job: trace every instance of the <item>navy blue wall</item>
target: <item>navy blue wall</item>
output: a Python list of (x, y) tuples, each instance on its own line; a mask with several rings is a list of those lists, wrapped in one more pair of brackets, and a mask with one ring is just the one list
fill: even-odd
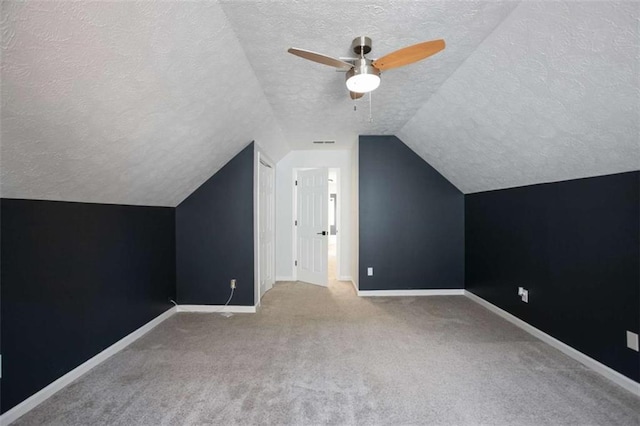
[(175, 296), (175, 250), (174, 209), (169, 208), (1, 199), (1, 265), (2, 413), (170, 308), (167, 298)]
[(230, 305), (254, 306), (254, 259), (253, 198), (254, 144), (252, 143), (241, 152), (201, 186), (176, 208), (176, 224), (177, 288), (178, 304), (207, 304), (220, 305), (226, 302), (230, 293), (229, 281), (233, 278), (237, 279), (237, 288)]
[[(606, 365), (635, 380), (639, 380), (640, 356), (626, 347), (625, 330), (639, 332), (640, 314), (640, 172), (620, 174), (466, 195), (466, 288), (481, 297)], [(517, 294), (518, 285), (529, 289), (529, 304), (522, 303)]]
[[(359, 148), (359, 290), (432, 289), (464, 288), (464, 196), (460, 191), (395, 136), (360, 136)], [(374, 276), (367, 276), (367, 267), (374, 267)]]

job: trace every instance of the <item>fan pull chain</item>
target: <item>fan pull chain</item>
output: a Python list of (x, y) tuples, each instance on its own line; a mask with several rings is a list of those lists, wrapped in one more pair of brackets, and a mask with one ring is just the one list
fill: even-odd
[(369, 122), (371, 123), (373, 122), (372, 115), (372, 92), (373, 91), (369, 92)]

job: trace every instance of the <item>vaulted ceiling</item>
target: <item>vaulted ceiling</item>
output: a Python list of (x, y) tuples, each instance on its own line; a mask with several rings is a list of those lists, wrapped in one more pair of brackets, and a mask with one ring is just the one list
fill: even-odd
[[(187, 2), (2, 2), (1, 127), (1, 196), (6, 197), (131, 204), (175, 206), (254, 139), (276, 162), (292, 149), (314, 149), (313, 140), (336, 140), (333, 149), (348, 149), (360, 134), (396, 134), (462, 191), (471, 192), (640, 169), (640, 48), (638, 23), (640, 4), (635, 2), (433, 1), (223, 1)], [(299, 47), (338, 57), (352, 56), (349, 47), (352, 39), (360, 34), (373, 38), (372, 59), (416, 42), (444, 37), (448, 48), (425, 61), (383, 73), (381, 88), (357, 101), (349, 100), (342, 72), (287, 54), (287, 47)]]

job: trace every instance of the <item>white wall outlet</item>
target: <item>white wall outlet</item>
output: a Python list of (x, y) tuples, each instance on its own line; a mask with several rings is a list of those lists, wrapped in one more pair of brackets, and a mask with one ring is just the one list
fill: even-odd
[(368, 267), (367, 270), (367, 275), (369, 276), (373, 276), (373, 267)]
[(528, 303), (528, 290), (524, 289), (522, 289), (521, 296), (521, 300), (526, 303)]
[(236, 279), (231, 279), (230, 283), (230, 287), (231, 289), (235, 289), (236, 287)]
[(639, 346), (639, 338), (638, 334), (630, 331), (626, 331), (626, 333), (627, 347), (637, 352), (640, 351)]
[(523, 292), (524, 292), (524, 288), (522, 287), (518, 287), (518, 296), (522, 296)]

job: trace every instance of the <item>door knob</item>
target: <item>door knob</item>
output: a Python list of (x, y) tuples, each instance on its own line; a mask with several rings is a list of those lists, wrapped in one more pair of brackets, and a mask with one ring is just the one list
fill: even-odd
[(327, 232), (326, 231), (322, 231), (322, 232), (316, 234), (319, 235), (327, 235)]

